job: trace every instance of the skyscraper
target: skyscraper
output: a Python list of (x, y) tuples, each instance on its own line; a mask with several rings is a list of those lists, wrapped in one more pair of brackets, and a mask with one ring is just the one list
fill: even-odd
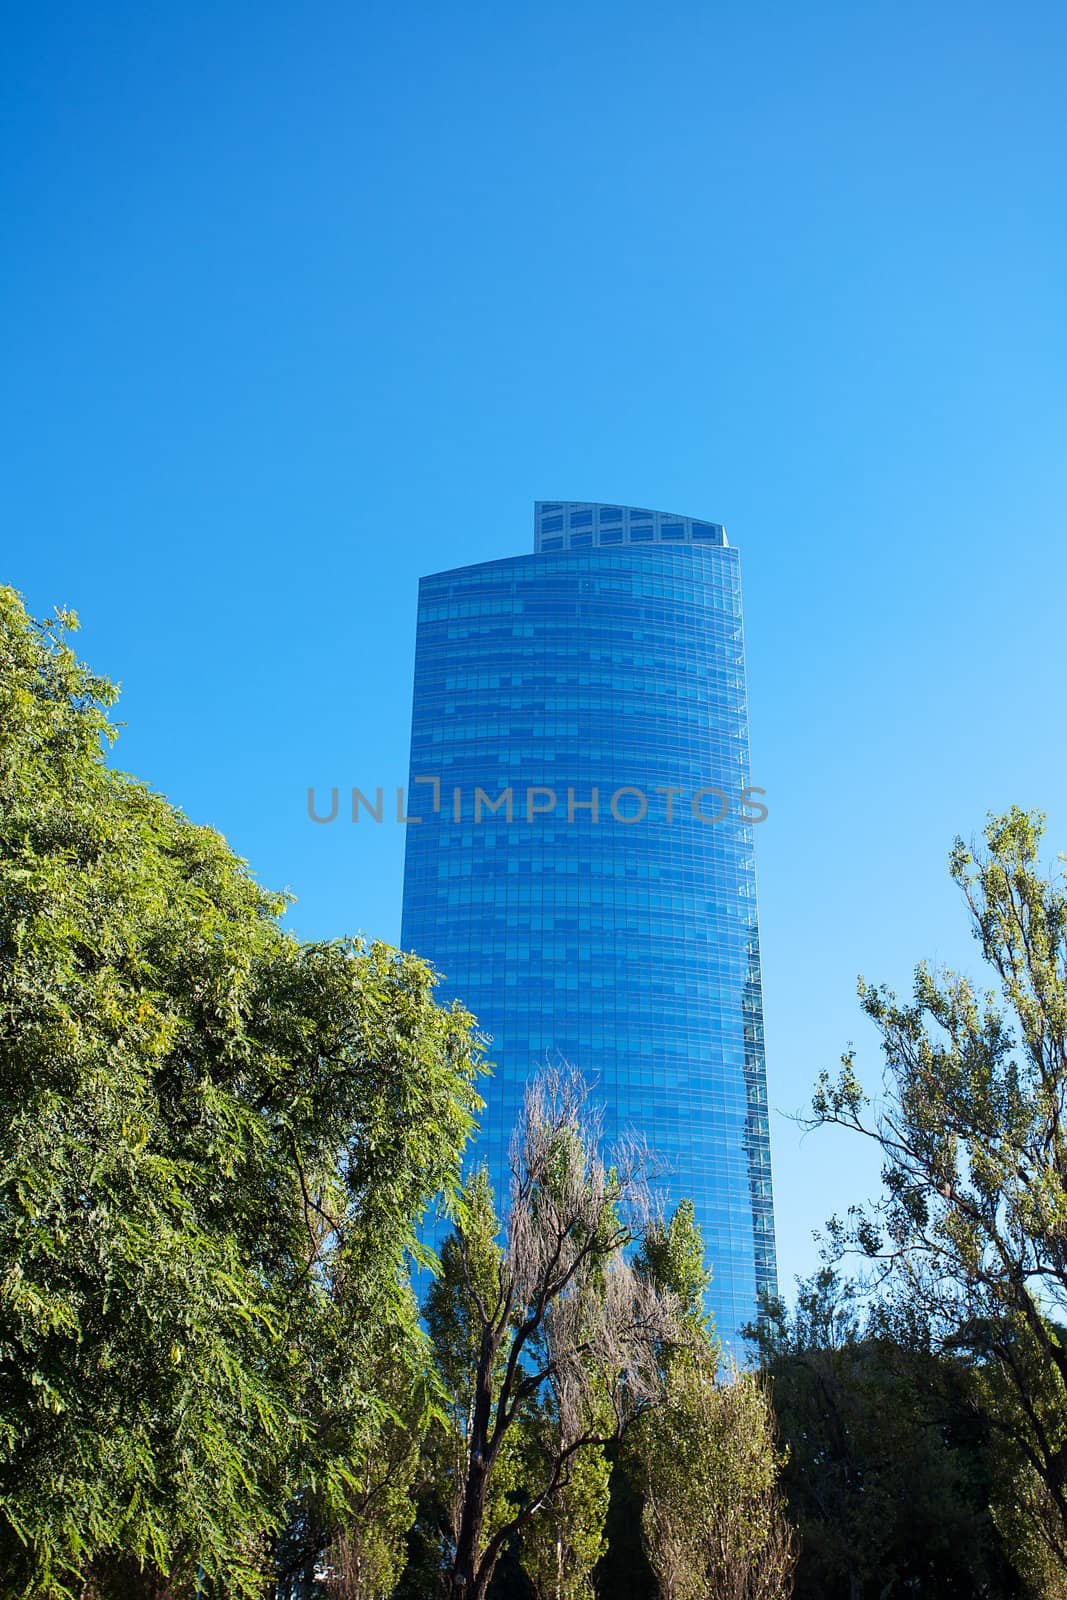
[(535, 552), (438, 573), (420, 582), (408, 812), (421, 818), (407, 833), (402, 944), (433, 961), (445, 976), (443, 995), (460, 997), (491, 1036), (495, 1075), (482, 1084), (487, 1103), (477, 1150), (505, 1200), (508, 1143), (528, 1077), (547, 1061), (565, 1060), (582, 1071), (604, 1109), (607, 1136), (632, 1129), (644, 1135), (665, 1171), (669, 1199), (692, 1197), (714, 1276), (708, 1300), (723, 1339), (738, 1351), (738, 1329), (755, 1314), (758, 1290), (776, 1287), (753, 836), (759, 796), (750, 794), (739, 556), (718, 524), (622, 506), (541, 502), (535, 506)]

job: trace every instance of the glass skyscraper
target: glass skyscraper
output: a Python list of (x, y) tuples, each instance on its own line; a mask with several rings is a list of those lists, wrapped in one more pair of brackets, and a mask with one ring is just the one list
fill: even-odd
[(527, 1079), (547, 1061), (565, 1060), (582, 1071), (605, 1110), (605, 1134), (638, 1130), (656, 1155), (670, 1201), (691, 1196), (715, 1277), (707, 1299), (724, 1342), (739, 1354), (738, 1330), (756, 1312), (757, 1292), (776, 1283), (753, 836), (762, 808), (750, 785), (739, 560), (721, 525), (637, 508), (581, 503), (537, 503), (534, 553), (437, 573), (420, 582), (411, 751), (407, 830), (402, 940), (444, 973), (443, 996), (461, 998), (490, 1036), (494, 1075), (482, 1082), (487, 1104), (477, 1150), (505, 1200), (508, 1145)]

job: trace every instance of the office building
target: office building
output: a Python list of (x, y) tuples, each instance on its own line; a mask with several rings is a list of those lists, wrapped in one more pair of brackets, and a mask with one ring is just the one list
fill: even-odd
[(715, 1276), (707, 1299), (724, 1341), (740, 1355), (739, 1328), (756, 1314), (757, 1290), (776, 1288), (754, 851), (760, 796), (751, 794), (739, 558), (720, 524), (619, 505), (544, 502), (535, 507), (535, 551), (430, 575), (420, 581), (408, 811), (422, 819), (407, 830), (402, 940), (444, 973), (443, 996), (461, 998), (491, 1036), (495, 1073), (481, 1088), (488, 1102), (474, 1159), (485, 1159), (503, 1199), (509, 1139), (527, 1078), (547, 1061), (565, 1060), (582, 1070), (605, 1109), (606, 1136), (631, 1128), (643, 1134), (660, 1162), (669, 1199), (691, 1196)]

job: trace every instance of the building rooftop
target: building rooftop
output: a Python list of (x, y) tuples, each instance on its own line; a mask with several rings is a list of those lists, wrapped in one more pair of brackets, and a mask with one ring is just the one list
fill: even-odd
[(726, 530), (721, 524), (643, 508), (588, 502), (538, 502), (534, 510), (535, 553), (593, 547), (605, 547), (643, 543), (728, 545)]

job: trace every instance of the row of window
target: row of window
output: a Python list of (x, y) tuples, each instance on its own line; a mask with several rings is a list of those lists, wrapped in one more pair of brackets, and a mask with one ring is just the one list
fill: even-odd
[(633, 592), (644, 592), (649, 585), (658, 584), (677, 594), (696, 597), (737, 592), (740, 577), (735, 566), (724, 568), (710, 556), (726, 553), (688, 550), (642, 551), (639, 557), (628, 551), (562, 558), (541, 554), (505, 562), (449, 571), (420, 580), (420, 596), (427, 599), (438, 593), (490, 593), (505, 587), (540, 594), (549, 600), (561, 593), (576, 591), (584, 595), (623, 595)]
[(537, 553), (474, 564), (422, 576), (419, 585), (420, 595), (438, 588), (475, 587), (484, 584), (515, 582), (516, 578), (534, 581), (539, 578), (619, 575), (628, 574), (637, 582), (657, 573), (712, 588), (736, 588), (739, 581), (739, 552), (733, 547), (711, 543), (684, 544), (664, 548), (660, 545), (635, 551), (623, 547), (614, 551), (592, 550), (574, 555)]
[(602, 528), (610, 528), (626, 522), (633, 526), (655, 524), (682, 531), (687, 527), (710, 536), (724, 537), (724, 526), (688, 518), (680, 518), (672, 514), (640, 508), (578, 504), (569, 505), (541, 503), (535, 507), (535, 518), (542, 534), (560, 531), (565, 525), (571, 529), (591, 528), (595, 521)]
[[(701, 528), (693, 527), (690, 533), (683, 525), (663, 523), (660, 527), (631, 525), (628, 530), (621, 528), (600, 528), (598, 538), (592, 533), (572, 533), (568, 540), (561, 534), (542, 538), (540, 548), (544, 552), (554, 552), (568, 548), (574, 550), (592, 547), (622, 545), (626, 543), (652, 543), (658, 540), (664, 543), (684, 543), (690, 536), (693, 540), (721, 543), (722, 533), (713, 527)], [(544, 531), (549, 532), (546, 524)]]

